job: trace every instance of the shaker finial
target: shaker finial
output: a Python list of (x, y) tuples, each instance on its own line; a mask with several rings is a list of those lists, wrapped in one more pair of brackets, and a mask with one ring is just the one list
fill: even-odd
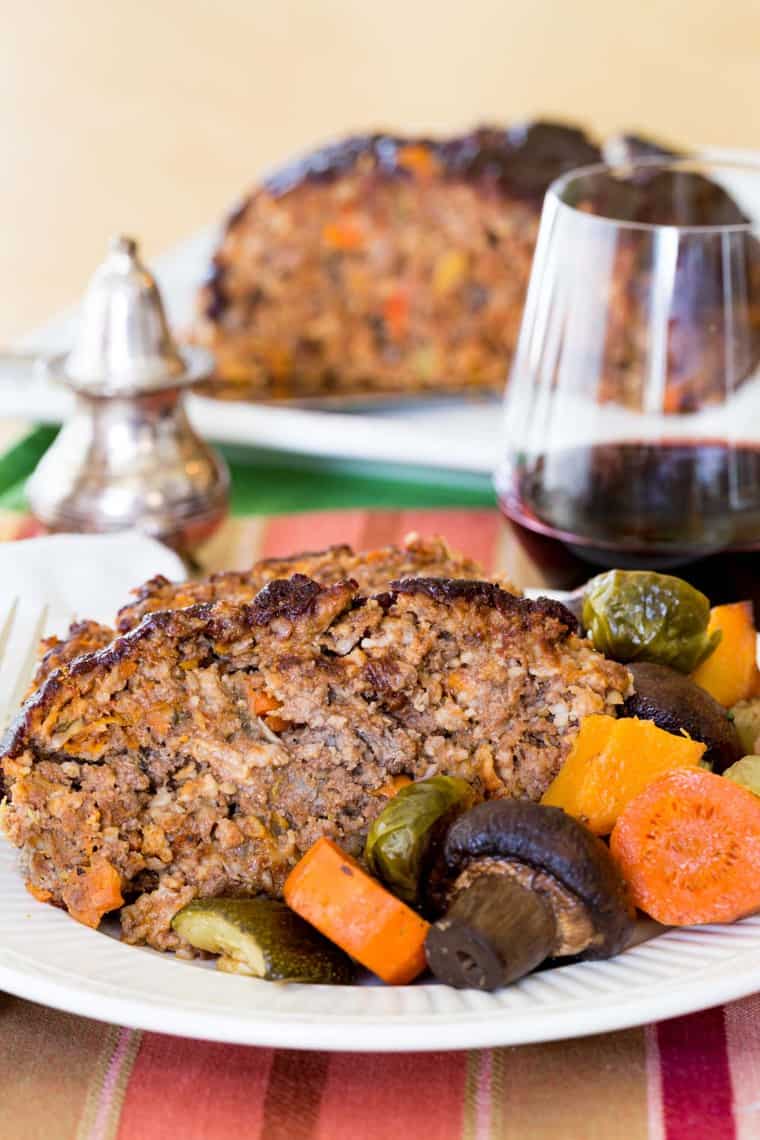
[(72, 350), (64, 359), (53, 362), (52, 373), (77, 391), (96, 396), (130, 396), (188, 385), (197, 382), (211, 371), (212, 357), (198, 347), (179, 349), (170, 331), (157, 283), (139, 257), (138, 241), (128, 235), (120, 234), (111, 239), (107, 255), (92, 277), (84, 297), (77, 334)]
[(110, 248), (112, 252), (124, 253), (133, 258), (138, 258), (138, 242), (133, 238), (122, 234), (114, 236), (111, 240), (110, 244)]

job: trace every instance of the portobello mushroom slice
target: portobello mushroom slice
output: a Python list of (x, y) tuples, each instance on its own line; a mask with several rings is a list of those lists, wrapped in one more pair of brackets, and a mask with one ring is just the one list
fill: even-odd
[(445, 841), (443, 856), (449, 888), (446, 914), (432, 926), (425, 943), (428, 963), (436, 978), (458, 988), (497, 989), (524, 976), (547, 959), (571, 956), (589, 960), (612, 957), (627, 945), (633, 930), (633, 918), (625, 887), (605, 844), (562, 810), (522, 800), (499, 800), (483, 803), (461, 816), (452, 826)]

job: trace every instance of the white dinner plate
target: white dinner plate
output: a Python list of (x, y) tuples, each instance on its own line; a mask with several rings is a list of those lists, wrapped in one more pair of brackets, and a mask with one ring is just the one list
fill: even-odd
[[(497, 400), (431, 400), (373, 411), (342, 413), (189, 397), (190, 416), (198, 430), (208, 439), (309, 455), (491, 474), (501, 459), (500, 448), (502, 435), (500, 409)], [(186, 328), (192, 316), (195, 294), (207, 271), (220, 230), (212, 225), (157, 259), (155, 267), (172, 323), (178, 329)], [(42, 379), (35, 379), (27, 369), (8, 369), (0, 362), (0, 415), (57, 423), (67, 416), (71, 403), (69, 392)], [(64, 351), (70, 346), (77, 314), (73, 309), (59, 315), (24, 340), (22, 347), (48, 352)], [(760, 161), (760, 152), (704, 148), (704, 157), (727, 161)], [(760, 214), (760, 206), (751, 195), (755, 184), (735, 187), (743, 196), (744, 208)], [(742, 411), (737, 409), (736, 422), (744, 423)], [(577, 413), (569, 421), (574, 424), (581, 418)]]
[(333, 1050), (392, 1051), (456, 1049), (537, 1042), (615, 1030), (701, 1009), (752, 993), (760, 987), (760, 916), (731, 926), (667, 931), (606, 962), (576, 964), (537, 973), (493, 995), (424, 982), (406, 987), (363, 985), (341, 987), (272, 983), (225, 974), (203, 965), (122, 944), (115, 938), (79, 925), (62, 911), (35, 902), (24, 889), (16, 865), (16, 852), (4, 841), (0, 845), (0, 988), (19, 996), (85, 1016), (147, 1030), (242, 1044)]
[[(760, 915), (731, 926), (664, 931), (653, 924), (639, 924), (639, 943), (610, 961), (576, 964), (540, 972), (496, 994), (456, 990), (427, 981), (403, 988), (369, 984), (341, 987), (269, 983), (217, 972), (210, 963), (189, 962), (119, 942), (116, 922), (97, 932), (78, 924), (63, 911), (37, 902), (24, 889), (14, 848), (0, 837), (0, 990), (78, 1014), (143, 1029), (236, 1043), (336, 1050), (397, 1051), (451, 1049), (543, 1041), (613, 1030), (707, 1007), (760, 990)], [(183, 573), (174, 556), (135, 536), (89, 537), (38, 539), (0, 550), (0, 586), (4, 595), (0, 618), (0, 719), (16, 704), (27, 683), (38, 637), (63, 629), (80, 609), (106, 617), (125, 597), (127, 585), (144, 577), (146, 560), (172, 578)], [(12, 603), (18, 580), (28, 584), (23, 597)], [(107, 576), (97, 572), (107, 557), (116, 569)], [(49, 565), (56, 565), (55, 591), (50, 592)]]

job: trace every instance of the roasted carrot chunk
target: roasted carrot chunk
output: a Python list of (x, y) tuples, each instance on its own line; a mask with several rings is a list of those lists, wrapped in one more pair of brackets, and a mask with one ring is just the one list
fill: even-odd
[(672, 734), (658, 727), (651, 721), (634, 718), (617, 719), (603, 715), (592, 715), (585, 718), (568, 758), (542, 798), (542, 803), (561, 808), (599, 835), (609, 834), (625, 805), (664, 772), (677, 768), (696, 767), (705, 751), (706, 746), (685, 736)]
[(396, 158), (397, 164), (424, 179), (433, 175), (439, 167), (438, 161), (429, 147), (418, 144), (408, 144), (399, 148)]
[(336, 251), (349, 252), (361, 249), (364, 240), (362, 231), (357, 222), (347, 215), (333, 222), (328, 223), (323, 227), (322, 236), (325, 244)]
[(26, 882), (25, 885), (27, 891), (39, 902), (46, 903), (52, 899), (52, 893), (47, 889), (35, 886), (32, 882)]
[(611, 852), (628, 884), (633, 902), (648, 915), (667, 925), (728, 923), (760, 909), (760, 799), (746, 788), (701, 769), (673, 771), (655, 781), (625, 807), (616, 824), (610, 840)]
[(403, 787), (407, 786), (412, 782), (411, 778), (405, 775), (397, 775), (392, 777), (377, 789), (373, 794), (378, 797), (393, 798)]
[(63, 901), (72, 917), (85, 925), (96, 928), (105, 914), (122, 906), (124, 901), (121, 891), (121, 881), (118, 871), (104, 858), (95, 856), (81, 875), (74, 875), (62, 893)]
[(281, 702), (275, 697), (264, 690), (255, 690), (250, 693), (249, 702), (253, 712), (257, 716), (262, 716), (277, 709), (281, 706)]
[(287, 904), (328, 938), (388, 984), (403, 985), (413, 980), (426, 966), (424, 943), (429, 924), (372, 878), (331, 840), (323, 837), (314, 844), (289, 875), (284, 888), (284, 897)]
[(720, 704), (729, 707), (753, 695), (757, 691), (760, 678), (756, 661), (757, 634), (754, 625), (752, 604), (747, 601), (712, 607), (707, 633), (719, 630), (723, 636), (715, 649), (697, 668), (692, 675), (692, 679), (715, 698)]
[(393, 339), (400, 339), (404, 337), (408, 329), (409, 315), (409, 297), (405, 287), (398, 287), (386, 298), (383, 308), (383, 316), (389, 333)]

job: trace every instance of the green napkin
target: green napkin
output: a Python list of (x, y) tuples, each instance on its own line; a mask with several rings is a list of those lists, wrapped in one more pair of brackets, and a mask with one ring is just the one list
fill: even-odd
[[(495, 498), (490, 479), (484, 475), (393, 465), (315, 458), (230, 445), (219, 448), (229, 464), (232, 482), (231, 510), (238, 515), (281, 514), (324, 509), (374, 507), (401, 507), (494, 506)], [(0, 509), (22, 511), (26, 509), (24, 483), (58, 432), (54, 427), (37, 427), (0, 458)]]

